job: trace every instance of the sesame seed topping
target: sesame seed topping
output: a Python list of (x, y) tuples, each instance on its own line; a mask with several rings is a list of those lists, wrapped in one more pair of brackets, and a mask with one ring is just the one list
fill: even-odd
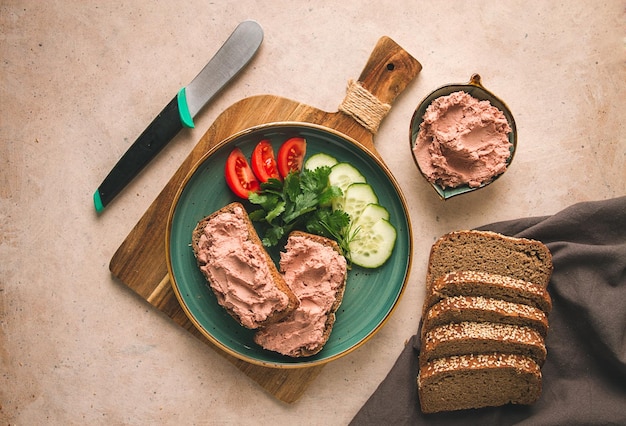
[(438, 358), (425, 364), (420, 370), (420, 377), (424, 378), (435, 374), (453, 371), (473, 369), (496, 368), (513, 368), (521, 370), (527, 370), (540, 375), (540, 370), (539, 365), (530, 358), (522, 355), (497, 353), (491, 353), (489, 354), (476, 354), (460, 355)]
[(442, 340), (446, 340), (472, 338), (494, 340), (527, 342), (529, 344), (543, 344), (543, 339), (537, 332), (530, 327), (486, 322), (479, 322), (465, 321), (465, 322), (445, 324), (441, 326), (437, 327), (426, 334), (426, 342), (432, 342)]
[(435, 317), (445, 311), (450, 310), (466, 310), (467, 312), (476, 311), (489, 311), (498, 312), (503, 315), (518, 316), (540, 321), (545, 321), (545, 314), (540, 310), (531, 306), (497, 299), (478, 296), (474, 297), (464, 296), (454, 296), (443, 300), (431, 308), (428, 314), (429, 319)]

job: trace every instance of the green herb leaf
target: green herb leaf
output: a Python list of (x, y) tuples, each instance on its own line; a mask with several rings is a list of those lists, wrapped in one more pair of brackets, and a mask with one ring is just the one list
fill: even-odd
[(295, 201), (295, 199), (301, 191), (300, 188), (300, 177), (299, 173), (291, 172), (285, 178), (283, 185), (284, 185), (283, 189), (283, 193), (285, 198), (291, 201)]
[(330, 167), (321, 167), (314, 170), (305, 170), (290, 173), (283, 181), (273, 179), (261, 184), (261, 190), (257, 193), (252, 193), (249, 198), (249, 202), (261, 207), (250, 214), (251, 219), (259, 224), (263, 244), (267, 246), (275, 246), (293, 230), (298, 229), (330, 238), (336, 240), (343, 252), (347, 255), (349, 238), (346, 234), (349, 227), (350, 217), (341, 210), (333, 210), (331, 206), (333, 198), (344, 195), (339, 187), (329, 185), (328, 177), (330, 173)]
[(285, 201), (279, 200), (275, 205), (275, 207), (268, 211), (265, 219), (268, 223), (272, 223), (274, 219), (278, 217), (285, 211), (285, 207), (286, 205)]
[(332, 201), (335, 198), (343, 196), (343, 191), (339, 187), (335, 186), (327, 186), (321, 193), (319, 197), (319, 204), (324, 206), (325, 205), (329, 205)]

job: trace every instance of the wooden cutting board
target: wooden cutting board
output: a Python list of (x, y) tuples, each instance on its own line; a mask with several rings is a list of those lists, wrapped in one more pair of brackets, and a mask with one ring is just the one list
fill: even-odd
[[(379, 157), (374, 147), (373, 138), (377, 125), (384, 116), (377, 110), (389, 108), (391, 104), (421, 70), (421, 64), (388, 37), (382, 37), (378, 42), (358, 80), (359, 93), (347, 95), (337, 112), (329, 113), (295, 101), (271, 95), (261, 95), (244, 99), (227, 108), (213, 123), (138, 222), (113, 256), (109, 266), (112, 275), (174, 321), (217, 351), (276, 398), (287, 403), (295, 402), (303, 393), (320, 372), (323, 366), (316, 366), (298, 369), (277, 369), (251, 364), (227, 354), (207, 340), (188, 319), (180, 306), (171, 286), (166, 263), (165, 244), (166, 222), (175, 193), (192, 167), (211, 147), (233, 134), (256, 125), (282, 121), (289, 121), (313, 123), (335, 129), (354, 139)], [(374, 103), (367, 95), (375, 97)], [(372, 115), (375, 128), (371, 126)], [(365, 89), (365, 96), (360, 89)]]

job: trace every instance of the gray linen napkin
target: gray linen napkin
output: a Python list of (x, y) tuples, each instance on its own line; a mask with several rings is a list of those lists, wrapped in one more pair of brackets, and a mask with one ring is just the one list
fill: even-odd
[(530, 407), (513, 405), (426, 415), (420, 412), (416, 383), (420, 345), (418, 333), (411, 338), (387, 376), (352, 420), (351, 425), (560, 425), (626, 425), (626, 197), (576, 204), (552, 216), (529, 218), (495, 223), (479, 228), (513, 236), (540, 240), (549, 247), (553, 255), (554, 271), (548, 289), (553, 299), (553, 309), (549, 316), (550, 329), (546, 341), (548, 356), (543, 368), (543, 390), (540, 399)]

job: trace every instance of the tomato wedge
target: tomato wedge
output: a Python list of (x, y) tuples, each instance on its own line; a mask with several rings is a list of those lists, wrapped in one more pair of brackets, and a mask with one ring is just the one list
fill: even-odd
[(306, 151), (306, 142), (304, 138), (294, 137), (284, 142), (279, 149), (277, 158), (278, 168), (281, 176), (285, 177), (292, 171), (297, 171), (301, 170)]
[(260, 184), (249, 165), (247, 160), (240, 148), (235, 148), (228, 156), (225, 166), (225, 179), (228, 186), (238, 197), (247, 199), (250, 192), (257, 192), (260, 188)]
[(267, 182), (270, 178), (281, 179), (277, 166), (277, 164), (272, 146), (269, 140), (263, 140), (258, 143), (253, 151), (251, 158), (251, 166), (254, 173), (260, 182)]

